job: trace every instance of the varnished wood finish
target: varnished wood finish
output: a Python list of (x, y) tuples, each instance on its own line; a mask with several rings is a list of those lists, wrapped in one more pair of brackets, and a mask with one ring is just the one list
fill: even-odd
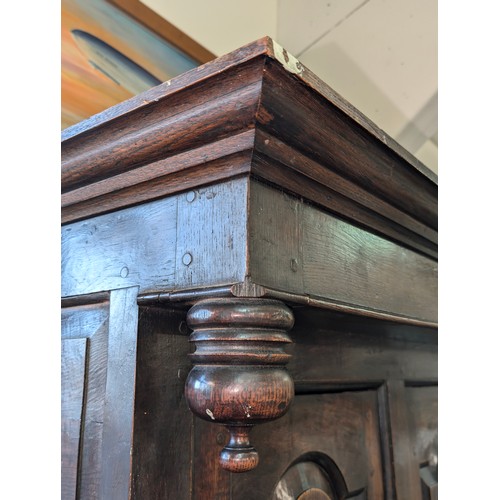
[[(275, 137), (258, 130), (256, 134), (256, 150), (252, 163), (252, 171), (255, 175), (287, 189), (290, 193), (301, 193), (304, 197), (333, 212), (355, 221), (361, 226), (387, 237), (391, 238), (432, 257), (438, 256), (435, 247), (437, 240), (437, 232), (406, 214), (397, 210), (385, 200), (378, 197), (369, 190), (361, 188), (354, 182), (328, 169), (297, 150), (290, 147)], [(289, 168), (284, 170), (283, 163)]]
[(195, 418), (194, 425), (193, 470), (193, 490), (191, 498), (199, 500), (230, 500), (231, 496), (230, 485), (234, 474), (226, 470), (220, 466), (219, 461), (220, 454), (226, 444), (229, 440), (229, 433), (225, 427), (211, 423), (201, 419)]
[[(300, 458), (301, 454), (311, 450), (324, 453), (333, 460), (340, 469), (348, 491), (356, 498), (420, 499), (419, 459), (425, 464), (425, 458), (412, 459), (414, 443), (432, 454), (436, 427), (436, 410), (433, 398), (437, 376), (436, 332), (432, 329), (425, 331), (419, 328), (390, 324), (376, 320), (369, 321), (332, 312), (320, 312), (307, 308), (294, 308), (295, 326), (290, 332), (292, 357), (288, 367), (295, 381), (296, 395), (290, 411), (281, 419), (253, 431), (253, 439), (257, 447), (260, 439), (268, 441), (267, 452), (275, 459), (264, 462), (267, 458), (262, 449), (262, 465), (252, 473), (233, 484), (235, 498), (267, 498), (276, 483), (276, 478), (284, 476), (286, 468)], [(353, 415), (341, 417), (349, 407), (351, 398), (363, 404), (370, 400), (370, 417), (373, 421), (371, 437), (377, 436), (375, 451), (370, 452), (370, 460), (378, 460), (377, 491), (367, 485), (375, 478), (372, 465), (363, 473), (360, 451), (369, 449), (368, 442), (359, 447), (348, 429), (357, 421)], [(330, 421), (310, 426), (338, 397), (341, 402)], [(328, 438), (339, 424), (338, 435), (330, 442), (343, 448), (342, 452), (328, 448)], [(351, 455), (356, 464), (346, 467), (341, 462)], [(323, 437), (316, 442), (311, 436), (316, 432)], [(419, 451), (414, 456), (424, 457), (426, 453)], [(305, 450), (296, 449), (302, 441)], [(299, 411), (297, 407), (301, 401), (305, 402)], [(352, 432), (359, 438), (360, 430)]]
[[(63, 498), (128, 498), (131, 478), (130, 455), (132, 447), (132, 425), (134, 400), (135, 359), (136, 347), (137, 321), (136, 288), (126, 288), (113, 291), (97, 300), (92, 297), (82, 297), (79, 304), (71, 304), (62, 310), (63, 397), (62, 412), (63, 452), (71, 457), (70, 461), (63, 459), (63, 479), (62, 490)], [(74, 479), (77, 470), (79, 479)]]
[(381, 500), (419, 500), (437, 497), (437, 177), (276, 43), (265, 38), (182, 75), (62, 132), (62, 291), (63, 298), (62, 423), (62, 498), (241, 500), (288, 497)]
[[(86, 360), (81, 359), (80, 368), (85, 370), (83, 377), (79, 382), (85, 388), (84, 393), (79, 411), (81, 416), (80, 425), (75, 421), (76, 419), (66, 413), (66, 407), (72, 403), (67, 400), (68, 394), (64, 389), (64, 384), (75, 384), (66, 378), (62, 379), (63, 389), (62, 412), (63, 450), (65, 452), (66, 428), (77, 426), (71, 433), (72, 441), (76, 435), (79, 442), (79, 451), (77, 457), (72, 453), (71, 465), (78, 473), (78, 481), (74, 481), (71, 487), (76, 489), (69, 491), (70, 476), (65, 475), (66, 462), (63, 455), (63, 483), (62, 498), (92, 497), (99, 498), (102, 481), (102, 441), (106, 384), (107, 347), (108, 340), (109, 320), (109, 296), (106, 296), (106, 301), (89, 306), (84, 302), (77, 306), (62, 309), (62, 326), (61, 330), (63, 346), (68, 342), (78, 341), (91, 342), (87, 347)], [(72, 358), (63, 358), (63, 369), (70, 364), (75, 364), (74, 352)], [(63, 347), (62, 354), (67, 350)]]
[(276, 289), (296, 292), (302, 295), (329, 298), (342, 303), (353, 304), (372, 309), (396, 312), (402, 316), (437, 321), (437, 264), (432, 260), (338, 219), (293, 197), (282, 194), (257, 182), (252, 182), (250, 197), (250, 266), (249, 274), (256, 283)]
[[(423, 500), (437, 500), (438, 492), (438, 437), (437, 430), (438, 424), (437, 420), (438, 414), (438, 391), (437, 386), (407, 386), (405, 390), (406, 402), (408, 408), (411, 454), (414, 463), (410, 468), (413, 474), (413, 481), (418, 481), (421, 489), (421, 496)], [(417, 479), (417, 470), (419, 474)]]
[[(356, 223), (432, 257), (437, 256), (437, 183), (434, 175), (340, 97), (318, 82), (307, 69), (300, 65), (300, 71), (292, 71), (283, 61), (282, 49), (270, 39), (265, 38), (178, 77), (65, 131), (63, 135), (63, 221), (69, 221), (170, 193), (183, 188), (178, 175), (194, 177), (192, 181), (201, 184), (241, 174), (242, 170), (224, 169), (224, 159), (238, 151), (254, 151), (254, 156), (246, 164), (247, 172), (271, 182)], [(231, 136), (246, 137), (241, 144), (220, 142)], [(144, 175), (144, 165), (154, 164)], [(123, 174), (137, 170), (137, 177)], [(145, 182), (156, 187), (151, 191), (146, 188)], [(255, 131), (253, 135), (241, 135), (248, 130)], [(170, 186), (157, 190), (158, 183)], [(211, 144), (208, 155), (202, 149)], [(199, 152), (185, 153), (198, 147)]]
[(190, 497), (192, 478), (192, 458), (190, 453), (193, 439), (193, 416), (188, 407), (184, 395), (184, 383), (191, 366), (188, 356), (190, 350), (187, 340), (187, 333), (181, 326), (185, 320), (186, 311), (149, 307), (141, 309), (138, 329), (137, 350), (136, 393), (134, 415), (134, 431), (132, 461), (132, 486), (131, 499), (186, 499)]
[(296, 386), (296, 391), (301, 393), (326, 391), (350, 388), (377, 388), (386, 380), (401, 380), (416, 384), (436, 384), (438, 376), (437, 352), (437, 334), (435, 329), (404, 326), (380, 321), (306, 308), (294, 308), (295, 326), (290, 333), (292, 343), (289, 348), (291, 359), (288, 365)]
[(62, 340), (61, 355), (61, 394), (62, 398), (61, 417), (61, 461), (62, 465), (61, 478), (61, 497), (65, 499), (76, 498), (77, 490), (79, 454), (81, 441), (82, 416), (84, 405), (85, 371), (87, 344), (87, 339), (83, 338)]
[[(271, 135), (275, 136), (287, 144), (292, 144), (306, 155), (356, 183), (361, 190), (366, 189), (384, 199), (404, 212), (411, 213), (414, 218), (435, 229), (437, 206), (435, 185), (414, 168), (399, 168), (396, 157), (378, 142), (370, 140), (370, 134), (353, 120), (349, 120), (340, 109), (324, 102), (318, 95), (305, 86), (297, 85), (282, 65), (272, 60), (268, 60), (265, 69), (262, 96), (258, 117), (259, 124)], [(293, 140), (300, 136), (301, 142)], [(399, 192), (405, 188), (404, 196)], [(397, 199), (394, 195), (399, 191)]]
[(64, 297), (129, 286), (139, 286), (142, 293), (158, 290), (189, 289), (193, 287), (227, 284), (244, 280), (246, 269), (246, 223), (248, 182), (242, 179), (204, 187), (175, 196), (66, 225), (62, 228), (62, 289)]
[[(100, 212), (107, 212), (126, 204), (142, 202), (199, 186), (199, 175), (202, 170), (205, 180), (209, 183), (224, 180), (229, 176), (249, 173), (251, 152), (249, 144), (253, 137), (253, 132), (249, 131), (217, 142), (209, 147), (203, 146), (192, 151), (180, 153), (167, 161), (161, 160), (113, 177), (113, 182), (109, 182), (105, 179), (62, 195), (64, 208), (63, 221), (71, 220), (94, 214), (96, 209)], [(142, 181), (137, 186), (137, 180)]]
[(62, 230), (63, 278), (63, 294), (69, 296), (128, 286), (139, 286), (141, 295), (158, 290), (170, 292), (228, 285), (227, 295), (256, 296), (265, 295), (282, 300), (275, 292), (294, 293), (296, 297), (288, 296), (283, 300), (315, 302), (321, 307), (331, 305), (365, 315), (379, 315), (388, 319), (435, 324), (437, 319), (437, 265), (433, 260), (339, 219), (294, 197), (247, 178), (238, 178), (222, 183), (205, 186), (159, 200), (65, 225)]
[(106, 396), (103, 419), (103, 427), (108, 430), (103, 434), (102, 445), (103, 473), (103, 483), (101, 494), (103, 498), (110, 498), (114, 496), (126, 498), (130, 495), (131, 483), (131, 463), (130, 459), (133, 435), (133, 415), (135, 388), (135, 376), (138, 309), (136, 301), (137, 293), (136, 287), (119, 290), (113, 290), (110, 294), (110, 324), (108, 342), (108, 359), (106, 379)]
[[(340, 479), (332, 477), (333, 491), (345, 492), (340, 498), (345, 498), (347, 492), (354, 495), (363, 490), (367, 498), (380, 499), (384, 497), (382, 466), (380, 455), (380, 442), (377, 413), (377, 396), (375, 391), (301, 395), (297, 396), (289, 412), (282, 418), (269, 424), (267, 433), (266, 426), (255, 428), (253, 435), (254, 443), (262, 449), (262, 461), (266, 465), (232, 479), (232, 497), (253, 500), (273, 497), (277, 482), (294, 462), (308, 460), (318, 463), (321, 458), (333, 461), (341, 475)], [(344, 484), (347, 491), (340, 488)]]
[[(256, 113), (261, 84), (262, 61), (258, 60), (198, 83), (196, 94), (188, 97), (187, 93), (192, 94), (190, 86), (164, 98), (152, 98), (148, 106), (127, 114), (117, 118), (95, 129), (91, 129), (68, 139), (63, 142), (64, 157), (62, 175), (63, 193), (130, 170), (215, 141), (243, 132), (248, 128)], [(84, 156), (87, 163), (86, 168), (82, 171), (81, 160)], [(225, 93), (220, 90), (222, 85), (229, 87)], [(148, 98), (141, 94), (143, 100)]]
[(286, 413), (292, 401), (294, 392), (293, 381), (284, 367), (291, 356), (284, 351), (284, 346), (291, 341), (286, 333), (293, 325), (294, 319), (290, 309), (277, 301), (262, 299), (208, 299), (200, 301), (189, 310), (187, 317), (189, 327), (194, 330), (189, 340), (197, 347), (191, 357), (195, 366), (191, 371), (186, 382), (186, 398), (190, 408), (199, 418), (226, 425), (231, 439), (221, 452), (220, 461), (222, 467), (232, 472), (245, 472), (256, 467), (259, 460), (257, 452), (250, 443), (250, 430), (254, 425), (279, 418)]

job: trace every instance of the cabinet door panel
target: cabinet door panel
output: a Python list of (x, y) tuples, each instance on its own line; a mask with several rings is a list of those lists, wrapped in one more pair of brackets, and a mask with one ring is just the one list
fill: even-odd
[(428, 500), (437, 499), (438, 482), (437, 477), (438, 439), (437, 427), (438, 411), (438, 387), (407, 387), (405, 392), (407, 401), (411, 452), (411, 470), (415, 477), (416, 482), (419, 482), (422, 492), (422, 500)]
[(61, 417), (62, 437), (62, 460), (61, 487), (63, 500), (79, 498), (128, 498), (130, 481), (130, 457), (132, 432), (137, 323), (136, 288), (116, 290), (97, 296), (72, 298), (69, 306), (62, 309), (62, 393)]
[[(381, 499), (384, 495), (378, 415), (377, 391), (361, 391), (321, 394), (297, 395), (291, 408), (286, 416), (274, 422), (255, 428), (252, 432), (252, 439), (260, 455), (260, 465), (253, 471), (232, 477), (232, 498), (250, 500), (275, 499), (288, 498), (278, 494), (277, 490), (289, 488), (292, 483), (294, 497), (313, 498), (313, 494), (335, 499), (350, 494), (356, 498)], [(302, 477), (300, 485), (293, 479), (286, 481), (285, 475), (293, 476), (293, 469), (298, 463), (303, 470), (294, 475)], [(325, 477), (331, 491), (322, 482)]]
[(62, 397), (61, 414), (61, 449), (62, 459), (61, 492), (64, 499), (75, 498), (77, 486), (78, 463), (80, 443), (81, 425), (84, 397), (87, 339), (67, 339), (62, 341), (61, 352), (61, 393)]

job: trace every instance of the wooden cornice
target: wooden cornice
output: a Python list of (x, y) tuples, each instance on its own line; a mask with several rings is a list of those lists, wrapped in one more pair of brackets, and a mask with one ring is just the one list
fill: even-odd
[(437, 257), (437, 177), (427, 168), (271, 39), (266, 37), (177, 77), (63, 131), (62, 138), (62, 222), (66, 223), (242, 175), (252, 176), (287, 191), (360, 226), (433, 258)]

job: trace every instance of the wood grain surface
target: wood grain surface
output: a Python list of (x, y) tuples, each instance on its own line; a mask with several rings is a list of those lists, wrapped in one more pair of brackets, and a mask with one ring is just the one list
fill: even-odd
[(243, 280), (246, 273), (247, 248), (246, 241), (246, 223), (248, 180), (237, 179), (224, 183), (211, 185), (174, 196), (66, 225), (62, 229), (62, 296), (85, 294), (127, 286), (139, 286), (142, 294), (150, 291), (184, 289), (204, 285), (234, 283)]
[[(64, 498), (128, 498), (131, 478), (130, 457), (132, 446), (132, 425), (134, 398), (135, 361), (137, 322), (136, 288), (127, 288), (94, 297), (82, 297), (79, 304), (73, 303), (62, 309), (63, 368), (62, 415), (63, 442), (73, 446), (72, 451), (66, 446), (62, 456)], [(75, 447), (77, 443), (78, 474), (75, 482)], [(81, 414), (81, 424), (78, 424), (77, 414)], [(67, 430), (72, 431), (65, 439), (64, 434)]]
[(103, 469), (103, 480), (100, 494), (101, 498), (130, 498), (132, 473), (131, 464), (133, 429), (133, 413), (135, 397), (136, 351), (137, 342), (138, 308), (136, 300), (137, 294), (137, 287), (130, 288), (115, 290), (110, 291), (110, 308), (108, 342), (108, 359), (106, 377), (106, 393), (104, 403), (102, 451)]
[(316, 455), (323, 455), (334, 461), (340, 471), (350, 493), (355, 493), (363, 489), (368, 499), (382, 499), (384, 494), (382, 468), (380, 456), (380, 440), (378, 431), (377, 398), (375, 391), (303, 395), (297, 396), (290, 412), (281, 419), (254, 430), (254, 439), (257, 446), (263, 446), (261, 465), (258, 469), (232, 478), (231, 498), (239, 498), (247, 500), (255, 500), (272, 497), (276, 483), (293, 462), (312, 452)]
[[(437, 497), (437, 177), (271, 39), (264, 38), (163, 84), (62, 132), (62, 216), (63, 462), (65, 498), (146, 498), (253, 499), (272, 498), (278, 485), (292, 484), (302, 471), (305, 479), (297, 498), (336, 496), (342, 498), (412, 500)], [(235, 475), (223, 470), (220, 465), (246, 473)]]
[(291, 358), (288, 368), (294, 379), (297, 392), (332, 390), (341, 387), (377, 387), (385, 380), (394, 379), (424, 383), (436, 383), (438, 376), (438, 366), (437, 351), (438, 337), (436, 328), (424, 328), (394, 324), (379, 320), (369, 320), (364, 318), (304, 307), (294, 307), (295, 325), (290, 334), (293, 341), (289, 348)]
[(250, 216), (249, 225), (250, 253), (249, 274), (255, 283), (277, 289), (333, 299), (345, 303), (431, 321), (437, 321), (437, 264), (432, 260), (378, 236), (347, 223), (294, 197), (288, 196), (257, 182), (252, 182), (250, 197)]
[[(261, 104), (259, 108), (258, 124), (287, 144), (294, 144), (298, 150), (310, 157), (374, 193), (415, 218), (435, 229), (437, 224), (437, 186), (427, 177), (391, 152), (383, 142), (375, 141), (369, 133), (337, 107), (325, 101), (305, 86), (299, 85), (281, 65), (272, 60), (267, 62), (263, 79)], [(405, 197), (401, 191), (405, 190)]]
[(350, 222), (437, 259), (437, 178), (413, 157), (299, 63), (300, 71), (292, 71), (283, 61), (284, 50), (270, 39), (264, 38), (178, 77), (65, 131), (62, 144), (62, 219), (64, 223), (240, 175), (256, 176), (332, 212)]
[[(254, 118), (260, 93), (262, 61), (256, 61), (248, 66), (235, 68), (227, 74), (222, 74), (199, 84), (195, 90), (189, 88), (157, 101), (153, 100), (150, 105), (130, 115), (124, 115), (98, 128), (68, 139), (62, 143), (62, 188), (64, 192), (126, 171), (223, 138), (246, 130)], [(82, 159), (86, 167), (82, 169)]]
[(68, 500), (77, 498), (79, 462), (79, 457), (82, 429), (82, 417), (84, 400), (86, 355), (87, 347), (87, 338), (62, 340), (61, 355), (61, 464), (61, 500)]
[(222, 468), (231, 472), (246, 472), (257, 467), (259, 461), (258, 452), (250, 442), (250, 432), (253, 426), (279, 418), (288, 411), (294, 395), (293, 381), (285, 367), (291, 356), (284, 350), (290, 341), (286, 332), (294, 325), (293, 312), (284, 304), (275, 300), (252, 298), (218, 298), (198, 301), (187, 313), (187, 324), (193, 330), (189, 339), (195, 346), (195, 350), (190, 356), (194, 365), (187, 378), (185, 389), (186, 399), (193, 414), (207, 421), (225, 425), (229, 433), (229, 441), (220, 453), (219, 462)]
[(312, 300), (328, 300), (348, 309), (397, 316), (403, 319), (435, 323), (437, 319), (437, 264), (432, 260), (382, 237), (348, 223), (295, 197), (246, 178), (241, 178), (192, 190), (173, 196), (65, 225), (62, 229), (62, 254), (63, 296), (84, 294), (126, 286), (139, 286), (141, 295), (156, 291), (164, 293), (237, 284), (250, 280), (256, 285), (291, 294), (287, 300), (306, 298)]
[(134, 414), (134, 431), (132, 461), (132, 498), (139, 500), (144, 499), (186, 499), (191, 498), (193, 467), (193, 416), (188, 407), (184, 395), (184, 383), (191, 366), (188, 355), (190, 351), (187, 333), (181, 326), (187, 311), (153, 307), (145, 307), (140, 309), (137, 350), (136, 383)]
[(329, 169), (273, 136), (258, 129), (256, 133), (256, 144), (252, 164), (252, 173), (257, 177), (271, 182), (276, 186), (291, 193), (297, 193), (319, 207), (326, 208), (333, 213), (364, 228), (437, 259), (437, 231), (418, 221), (410, 215), (399, 210), (382, 198), (378, 197), (369, 189), (361, 187), (354, 182)]
[[(82, 400), (81, 415), (82, 425), (80, 429), (80, 442), (77, 489), (72, 493), (72, 498), (98, 498), (102, 487), (102, 450), (104, 407), (106, 388), (106, 376), (109, 318), (109, 295), (106, 295), (105, 300), (89, 305), (84, 302), (77, 306), (63, 307), (62, 312), (62, 322), (61, 331), (63, 343), (77, 341), (85, 341), (87, 346), (86, 361), (84, 365), (85, 372), (81, 381), (85, 388), (84, 399)], [(66, 399), (72, 395), (64, 391), (62, 395), (62, 409), (68, 404)], [(64, 429), (65, 414), (62, 414), (62, 428)], [(67, 465), (63, 461), (63, 471)]]

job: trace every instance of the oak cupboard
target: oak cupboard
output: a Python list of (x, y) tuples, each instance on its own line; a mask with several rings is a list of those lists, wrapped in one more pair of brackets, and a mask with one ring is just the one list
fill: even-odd
[(416, 500), (437, 498), (437, 177), (270, 38), (264, 38), (184, 74), (63, 131), (62, 156), (62, 498), (98, 499), (383, 499)]

